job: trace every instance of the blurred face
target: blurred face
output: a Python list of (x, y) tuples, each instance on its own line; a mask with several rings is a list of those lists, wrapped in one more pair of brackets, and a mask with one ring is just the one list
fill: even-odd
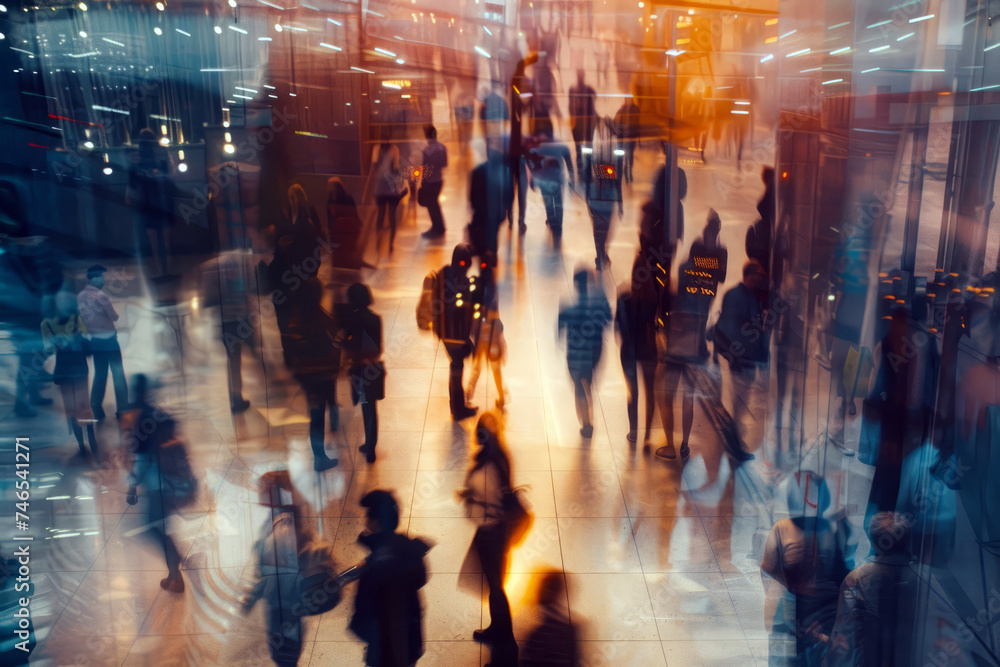
[(99, 289), (104, 287), (105, 282), (105, 278), (104, 274), (100, 274), (91, 276), (89, 280), (91, 285), (92, 285)]

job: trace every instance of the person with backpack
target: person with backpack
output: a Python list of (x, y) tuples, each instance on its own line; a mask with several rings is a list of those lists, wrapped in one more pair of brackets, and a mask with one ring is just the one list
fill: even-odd
[(339, 465), (338, 457), (328, 457), (325, 450), (325, 418), (329, 409), (329, 431), (336, 431), (339, 425), (339, 411), (336, 400), (336, 385), (341, 363), (341, 353), (335, 342), (336, 327), (333, 318), (321, 307), (322, 285), (314, 278), (303, 281), (291, 312), (286, 330), (281, 333), (282, 348), (286, 366), (306, 392), (310, 422), (310, 441), (314, 459), (313, 468), (318, 473)]
[(172, 418), (150, 402), (148, 380), (145, 375), (136, 375), (132, 382), (134, 397), (132, 408), (121, 423), (126, 444), (132, 447), (134, 462), (129, 478), (126, 500), (129, 505), (136, 505), (139, 500), (138, 488), (142, 486), (146, 532), (163, 549), (169, 576), (160, 581), (160, 588), (173, 593), (183, 593), (185, 586), (180, 570), (181, 556), (172, 537), (167, 530), (167, 520), (175, 513), (195, 500), (198, 486), (184, 444), (176, 435), (176, 424)]
[(607, 251), (607, 243), (610, 235), (613, 216), (616, 208), (622, 215), (621, 158), (614, 155), (612, 138), (607, 122), (600, 122), (597, 127), (589, 154), (586, 148), (582, 149), (584, 158), (583, 181), (588, 208), (592, 222), (596, 256), (595, 262), (597, 270), (601, 271), (611, 263)]
[(359, 503), (366, 511), (366, 528), (357, 541), (371, 552), (358, 570), (358, 587), (355, 599), (355, 609), (349, 625), (350, 630), (366, 644), (365, 663), (366, 667), (410, 667), (423, 655), (422, 608), (419, 591), (428, 581), (424, 558), (431, 546), (419, 538), (411, 538), (397, 531), (399, 523), (399, 507), (392, 492), (378, 489), (368, 492)]
[(365, 442), (359, 449), (366, 457), (367, 463), (374, 463), (376, 459), (375, 450), (378, 438), (377, 401), (384, 398), (386, 371), (381, 359), (383, 351), (382, 318), (371, 310), (373, 299), (370, 288), (361, 283), (354, 283), (347, 290), (349, 311), (345, 316), (342, 345), (349, 355), (352, 402), (361, 405), (365, 436)]
[(253, 584), (240, 603), (244, 615), (248, 615), (257, 602), (264, 600), (268, 649), (273, 662), (280, 667), (296, 667), (301, 655), (303, 641), (302, 620), (304, 616), (317, 615), (333, 609), (342, 598), (332, 544), (320, 539), (307, 524), (300, 509), (302, 502), (295, 493), (287, 469), (267, 472), (261, 477), (258, 488), (261, 504), (271, 510), (253, 550), (254, 560)]
[(473, 254), (470, 245), (460, 244), (454, 248), (451, 264), (426, 276), (417, 310), (418, 326), (422, 329), (430, 329), (444, 344), (450, 360), (449, 385), (449, 402), (453, 420), (459, 421), (475, 415), (479, 408), (466, 404), (463, 381), (464, 361), (475, 349), (471, 338), (475, 307), (472, 290), (475, 281), (468, 276)]

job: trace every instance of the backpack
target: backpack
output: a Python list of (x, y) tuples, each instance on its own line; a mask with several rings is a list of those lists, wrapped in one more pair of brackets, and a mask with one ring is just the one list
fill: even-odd
[(424, 278), (420, 296), (416, 310), (416, 316), (418, 328), (425, 331), (432, 330), (435, 318), (435, 310), (434, 306), (435, 288), (437, 281), (437, 272), (432, 270)]
[(171, 504), (176, 508), (183, 508), (193, 503), (197, 498), (198, 482), (193, 470), (183, 441), (177, 438), (173, 438), (159, 445), (159, 459), (161, 483), (164, 491), (164, 496), (171, 499)]
[(333, 555), (333, 546), (328, 543), (317, 539), (310, 542), (299, 554), (299, 563), (300, 571), (298, 577), (299, 603), (302, 615), (319, 615), (331, 610), (341, 601), (341, 587), (337, 579), (337, 568)]

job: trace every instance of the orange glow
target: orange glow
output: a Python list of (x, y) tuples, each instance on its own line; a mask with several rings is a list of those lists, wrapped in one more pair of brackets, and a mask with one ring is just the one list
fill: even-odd
[(782, 177), (783, 179), (787, 179), (789, 175), (789, 172), (787, 171), (783, 171), (782, 173)]

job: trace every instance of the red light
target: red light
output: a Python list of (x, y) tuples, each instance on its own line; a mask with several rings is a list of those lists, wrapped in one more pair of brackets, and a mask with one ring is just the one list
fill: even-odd
[(487, 266), (488, 265), (484, 262), (482, 263), (481, 264), (481, 268), (486, 268)]
[(467, 263), (463, 260), (460, 261), (460, 266), (465, 266), (466, 264)]

